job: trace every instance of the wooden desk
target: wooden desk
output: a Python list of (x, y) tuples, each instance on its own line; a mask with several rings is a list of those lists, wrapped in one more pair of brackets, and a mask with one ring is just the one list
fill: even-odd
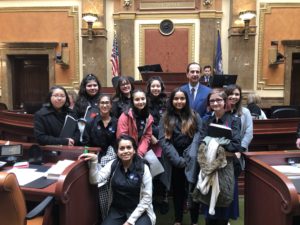
[[(52, 145), (49, 145), (45, 146), (38, 146), (43, 150), (44, 154), (43, 156), (46, 163), (47, 162), (55, 163), (59, 160), (68, 159), (73, 160), (77, 160), (78, 156), (84, 152), (85, 147), (81, 146), (62, 146)], [(19, 142), (11, 141), (10, 144), (21, 144), (23, 148), (23, 152), (24, 158), (28, 158), (28, 149), (33, 145), (38, 145), (35, 143)], [(101, 151), (101, 147), (88, 147), (88, 150), (91, 152), (97, 153)], [(6, 143), (6, 141), (2, 140), (0, 140), (0, 145), (2, 145)], [(53, 154), (53, 152), (54, 151), (57, 153)]]
[[(55, 203), (58, 209), (58, 214), (56, 220), (53, 221), (59, 221), (59, 225), (68, 225), (72, 224), (81, 225), (97, 225), (99, 217), (98, 194), (98, 190), (96, 186), (89, 184), (89, 178), (88, 166), (86, 162), (82, 161), (76, 161), (67, 168), (59, 178), (57, 182), (43, 189), (26, 188), (22, 187), (22, 190), (25, 196), (26, 200), (35, 201), (40, 200), (45, 197), (49, 195), (55, 196)], [(53, 225), (56, 225), (56, 222), (53, 222)]]
[(141, 74), (143, 81), (147, 82), (150, 78), (154, 76), (158, 76), (161, 77), (161, 78), (165, 84), (168, 82), (174, 82), (174, 81), (182, 83), (186, 83), (187, 81), (186, 72), (146, 72), (148, 73), (143, 73)]
[(34, 125), (33, 124), (33, 115), (31, 114), (27, 114), (5, 110), (1, 110), (3, 111), (0, 111), (0, 138), (6, 140), (18, 141), (27, 142), (34, 142), (35, 140), (33, 130)]
[(300, 216), (300, 196), (297, 192), (295, 187), (292, 182), (283, 174), (272, 168), (271, 165), (277, 165), (286, 164), (286, 158), (291, 157), (300, 157), (300, 151), (293, 152), (281, 151), (274, 151), (272, 152), (251, 152), (245, 153), (246, 158), (245, 181), (245, 225), (265, 225), (269, 224), (276, 225), (293, 225), (294, 216)]
[(257, 120), (253, 120), (253, 139), (249, 147), (249, 151), (259, 151), (274, 150), (278, 150), (295, 149), (296, 145), (295, 146), (296, 138), (296, 134), (298, 123), (300, 122), (300, 118), (288, 118), (284, 119), (279, 119)]
[[(61, 153), (57, 155), (45, 154), (44, 162), (57, 162), (58, 160), (66, 158), (76, 160), (73, 164), (66, 168), (64, 172), (60, 176), (57, 182), (47, 187), (42, 189), (28, 188), (22, 187), (22, 190), (26, 199), (30, 201), (39, 201), (49, 195), (54, 196), (55, 198), (55, 206), (58, 210), (54, 217), (55, 212), (50, 210), (45, 212), (49, 218), (49, 225), (97, 225), (99, 217), (98, 192), (98, 188), (94, 185), (90, 185), (89, 180), (89, 171), (87, 163), (83, 161), (77, 161), (77, 157), (83, 152), (84, 147), (68, 146), (41, 146), (42, 150), (46, 152), (56, 151)], [(22, 143), (25, 155), (32, 143)], [(94, 151), (96, 152), (102, 150), (99, 148), (89, 148), (90, 151)], [(3, 144), (5, 141), (0, 140), (0, 144)], [(16, 144), (19, 142), (14, 142), (11, 144)]]

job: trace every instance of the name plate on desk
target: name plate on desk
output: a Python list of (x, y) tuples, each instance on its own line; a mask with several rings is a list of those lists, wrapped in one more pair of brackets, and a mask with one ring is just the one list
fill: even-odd
[(21, 144), (17, 144), (15, 145), (1, 145), (0, 148), (0, 155), (1, 157), (18, 156), (22, 156), (22, 151), (23, 153), (22, 146)]
[(0, 156), (1, 160), (2, 160), (11, 164), (17, 161), (18, 157), (21, 157), (23, 155), (23, 151), (22, 146), (21, 144), (17, 144), (13, 145), (1, 145), (0, 148)]

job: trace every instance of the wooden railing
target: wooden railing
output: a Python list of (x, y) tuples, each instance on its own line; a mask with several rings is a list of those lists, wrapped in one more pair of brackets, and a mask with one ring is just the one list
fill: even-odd
[[(296, 134), (298, 123), (300, 122), (300, 118), (288, 118), (286, 119), (278, 119), (258, 120), (254, 120), (254, 137), (249, 147), (249, 151), (274, 150), (280, 150), (293, 149), (295, 148)], [(0, 138), (4, 140), (20, 141), (25, 142), (35, 142), (33, 131), (33, 115), (20, 113), (18, 112), (7, 111), (3, 110), (5, 111), (0, 111)]]
[(35, 140), (33, 130), (34, 127), (33, 122), (33, 115), (31, 114), (25, 114), (20, 112), (16, 112), (4, 110), (3, 110), (1, 111), (0, 112), (0, 138), (4, 140), (20, 141), (25, 142), (34, 142)]

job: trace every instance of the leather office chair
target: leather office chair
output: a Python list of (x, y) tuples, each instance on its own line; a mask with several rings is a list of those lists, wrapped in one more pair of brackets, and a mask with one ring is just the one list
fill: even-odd
[(271, 113), (271, 118), (294, 118), (299, 117), (299, 111), (297, 109), (293, 108), (279, 108), (275, 110)]
[(53, 197), (48, 197), (28, 214), (26, 216), (26, 206), (23, 194), (19, 186), (16, 176), (12, 173), (0, 172), (0, 223), (4, 225), (43, 225), (43, 216), (38, 216), (42, 210), (46, 208), (49, 204), (52, 201)]

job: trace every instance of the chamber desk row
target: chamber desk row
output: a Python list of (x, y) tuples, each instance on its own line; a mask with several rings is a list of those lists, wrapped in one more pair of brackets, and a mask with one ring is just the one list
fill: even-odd
[(300, 212), (300, 195), (292, 181), (285, 175), (279, 172), (272, 167), (274, 165), (287, 165), (287, 159), (296, 157), (300, 159), (300, 151), (274, 151), (272, 152), (251, 152), (245, 153), (246, 157), (245, 182), (245, 225), (293, 225), (300, 224), (299, 220)]
[[(83, 151), (83, 147), (52, 146), (41, 147), (45, 153), (44, 162), (47, 164), (52, 163), (58, 160), (68, 158), (76, 161), (66, 168), (63, 173), (59, 176), (58, 181), (43, 189), (29, 188), (22, 187), (22, 188), (26, 201), (40, 201), (47, 196), (55, 196), (55, 204), (45, 210), (45, 217), (43, 225), (95, 225), (98, 223), (99, 217), (98, 194), (97, 187), (89, 184), (89, 179), (88, 166), (86, 162), (80, 160), (76, 160), (79, 154)], [(26, 152), (31, 145), (30, 143), (23, 143), (24, 155), (26, 155)], [(94, 151), (98, 151), (101, 149), (93, 148), (88, 149)], [(4, 141), (0, 141), (0, 145), (4, 143)], [(51, 154), (54, 150), (56, 154)]]

